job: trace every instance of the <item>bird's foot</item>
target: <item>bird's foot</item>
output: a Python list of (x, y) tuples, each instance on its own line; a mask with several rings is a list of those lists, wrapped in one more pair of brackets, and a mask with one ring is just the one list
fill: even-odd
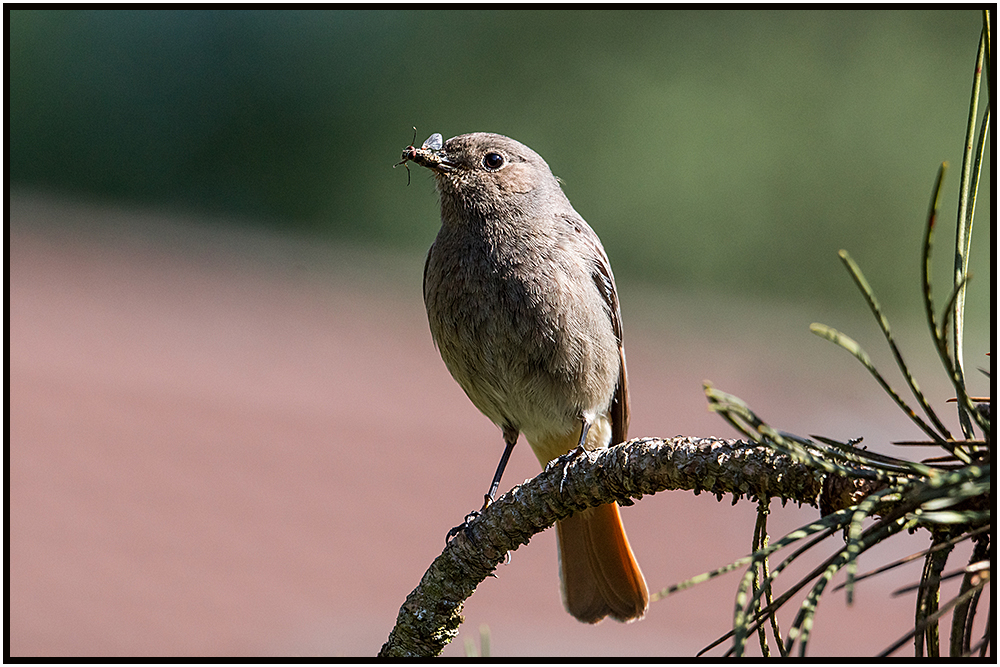
[(473, 511), (464, 518), (463, 523), (450, 529), (446, 536), (446, 544), (450, 543), (458, 534), (466, 531), (479, 516), (482, 513), (478, 511)]
[(562, 493), (567, 476), (569, 467), (574, 461), (582, 456), (587, 457), (589, 452), (581, 445), (579, 445), (568, 453), (571, 455), (566, 460), (563, 466), (562, 475), (560, 481), (560, 493)]
[(471, 512), (464, 518), (463, 523), (449, 530), (446, 537), (446, 544), (451, 542), (452, 539), (460, 533), (466, 531), (472, 524), (495, 500), (487, 493), (484, 497), (484, 504), (480, 510)]

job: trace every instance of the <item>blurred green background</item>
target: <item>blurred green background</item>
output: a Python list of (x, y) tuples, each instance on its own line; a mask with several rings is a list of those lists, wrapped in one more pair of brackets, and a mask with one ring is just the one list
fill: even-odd
[[(940, 161), (951, 161), (938, 258), (939, 278), (946, 278), (974, 59), (982, 20), (979, 11), (585, 11), (16, 11), (9, 15), (9, 175), (13, 187), (192, 213), (207, 220), (235, 218), (352, 244), (390, 246), (422, 255), (437, 231), (436, 198), (429, 175), (415, 170), (410, 188), (403, 169), (391, 169), (417, 126), (417, 143), (436, 131), (447, 137), (473, 131), (492, 131), (515, 137), (545, 156), (575, 206), (602, 237), (620, 280), (735, 295), (864, 307), (835, 253), (848, 248), (888, 308), (919, 315), (919, 246), (933, 180)], [(990, 187), (981, 188), (971, 270), (987, 284), (992, 243)], [(971, 289), (970, 309), (982, 309), (990, 295)], [(991, 183), (991, 163), (986, 162), (982, 183)]]

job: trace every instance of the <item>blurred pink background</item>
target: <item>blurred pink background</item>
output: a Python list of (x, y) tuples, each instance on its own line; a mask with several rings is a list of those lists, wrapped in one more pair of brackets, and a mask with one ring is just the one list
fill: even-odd
[[(10, 199), (9, 267), (9, 649), (11, 656), (373, 656), (383, 643), (405, 598), (443, 547), (445, 532), (479, 504), (502, 449), (499, 431), (478, 413), (444, 369), (427, 329), (420, 288), (422, 256), (340, 247), (217, 223), (206, 227), (186, 218), (17, 195)], [(862, 435), (873, 450), (892, 451), (890, 441), (922, 437), (850, 356), (807, 332), (810, 321), (823, 321), (858, 338), (901, 390), (902, 384), (860, 297), (840, 313), (707, 295), (673, 294), (635, 285), (620, 285), (633, 405), (632, 436), (736, 435), (705, 407), (702, 380), (741, 397), (773, 425), (787, 431), (846, 439)], [(576, 622), (560, 607), (554, 535), (548, 530), (520, 549), (467, 602), (461, 634), (444, 652), (455, 657), (489, 625), (493, 655), (691, 656), (730, 629), (738, 574), (731, 574), (653, 604), (645, 620), (626, 626), (607, 621), (593, 628)], [(742, 557), (750, 549), (755, 505), (673, 491), (646, 498), (622, 511), (631, 541), (653, 591)], [(858, 585), (854, 607), (846, 607), (843, 591), (824, 595), (816, 620), (810, 655), (872, 655), (911, 629), (914, 594), (890, 597), (890, 591), (918, 580), (920, 561)], [(940, 405), (951, 395), (920, 322), (896, 330), (930, 400)], [(927, 546), (922, 533), (895, 540), (860, 562), (862, 572)], [(816, 510), (772, 503), (772, 540), (818, 516)], [(538, 473), (537, 463), (524, 443), (514, 451), (501, 491)], [(965, 546), (948, 562), (951, 569), (966, 564)], [(432, 224), (415, 216), (403, 224)]]

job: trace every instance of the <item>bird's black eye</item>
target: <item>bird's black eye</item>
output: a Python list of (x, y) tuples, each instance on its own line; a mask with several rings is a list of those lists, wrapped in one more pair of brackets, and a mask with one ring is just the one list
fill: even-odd
[(503, 155), (495, 152), (490, 152), (485, 155), (482, 162), (484, 167), (488, 170), (493, 171), (500, 169), (504, 164), (505, 161)]

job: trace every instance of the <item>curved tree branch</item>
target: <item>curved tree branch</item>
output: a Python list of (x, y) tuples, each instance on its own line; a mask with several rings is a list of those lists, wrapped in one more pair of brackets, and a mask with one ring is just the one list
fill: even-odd
[(378, 655), (388, 657), (437, 655), (458, 634), (464, 602), (505, 558), (507, 553), (526, 543), (535, 534), (578, 511), (610, 502), (629, 505), (636, 499), (665, 490), (683, 490), (712, 493), (720, 497), (733, 493), (734, 503), (743, 498), (773, 497), (819, 507), (825, 476), (770, 449), (741, 440), (681, 437), (672, 439), (639, 438), (587, 455), (572, 452), (551, 462), (541, 474), (504, 494), (445, 547), (401, 606), (396, 624)]

